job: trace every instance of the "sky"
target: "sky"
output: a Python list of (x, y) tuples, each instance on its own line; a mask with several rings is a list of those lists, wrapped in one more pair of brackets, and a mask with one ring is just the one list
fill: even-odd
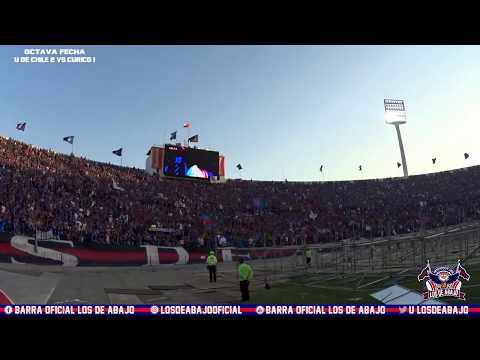
[[(199, 134), (199, 146), (218, 151), (225, 156), (225, 177), (264, 180), (314, 181), (323, 180), (351, 180), (403, 176), (396, 164), (401, 161), (395, 126), (385, 124), (383, 99), (401, 99), (405, 101), (408, 122), (401, 128), (409, 175), (448, 170), (477, 164), (480, 157), (480, 143), (477, 139), (480, 128), (480, 46), (135, 46), (35, 46), (0, 46), (0, 134), (63, 153), (70, 153), (72, 147), (61, 139), (66, 136), (75, 135), (74, 154), (94, 160), (119, 164), (119, 159), (111, 151), (124, 147), (123, 165), (144, 168), (147, 151), (151, 145), (167, 143), (170, 132), (178, 131), (178, 138), (183, 139), (189, 134), (181, 125), (187, 121), (191, 124), (190, 135)], [(14, 63), (14, 56), (24, 56), (24, 49), (84, 49), (86, 56), (95, 57), (95, 63)], [(15, 127), (18, 122), (27, 122), (26, 132), (19, 132)], [(462, 155), (466, 152), (471, 156), (466, 161)], [(431, 157), (437, 157), (436, 165), (432, 164)], [(244, 170), (235, 168), (240, 162)]]

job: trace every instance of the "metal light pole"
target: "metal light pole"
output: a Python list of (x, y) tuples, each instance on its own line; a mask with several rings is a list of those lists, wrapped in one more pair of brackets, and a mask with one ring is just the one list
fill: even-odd
[(406, 124), (406, 116), (404, 102), (403, 100), (394, 100), (384, 99), (385, 120), (386, 124), (394, 125), (395, 126), (400, 149), (404, 177), (408, 177), (408, 170), (406, 160), (400, 129), (400, 124)]

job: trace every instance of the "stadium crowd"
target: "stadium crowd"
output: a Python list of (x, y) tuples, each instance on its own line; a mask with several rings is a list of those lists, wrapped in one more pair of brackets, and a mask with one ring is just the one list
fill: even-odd
[(220, 185), (190, 181), (165, 180), (146, 174), (143, 170), (96, 162), (39, 148), (12, 139), (0, 137), (0, 231), (8, 231), (20, 234), (34, 235), (37, 231), (51, 231), (63, 240), (71, 240), (78, 245), (127, 247), (145, 244), (212, 248), (216, 246), (241, 246), (286, 245), (335, 241), (355, 237), (374, 237), (410, 233), (480, 218), (480, 189), (476, 182), (480, 177), (480, 167), (476, 166), (447, 172), (389, 179), (316, 183), (246, 181), (232, 180)]

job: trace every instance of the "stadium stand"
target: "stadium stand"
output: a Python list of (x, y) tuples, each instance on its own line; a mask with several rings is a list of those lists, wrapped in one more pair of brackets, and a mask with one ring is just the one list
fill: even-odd
[[(212, 184), (190, 181), (162, 180), (139, 169), (122, 167), (57, 153), (0, 136), (0, 231), (33, 236), (39, 232), (86, 247), (106, 248), (125, 248), (143, 245), (182, 246), (188, 249), (212, 248), (217, 245), (242, 247), (263, 246), (265, 234), (267, 246), (331, 242), (354, 237), (374, 237), (413, 233), (420, 230), (452, 225), (480, 218), (480, 189), (477, 182), (480, 178), (480, 167), (476, 166), (439, 173), (387, 179), (309, 183), (230, 180), (223, 184)], [(258, 207), (258, 198), (266, 205)]]

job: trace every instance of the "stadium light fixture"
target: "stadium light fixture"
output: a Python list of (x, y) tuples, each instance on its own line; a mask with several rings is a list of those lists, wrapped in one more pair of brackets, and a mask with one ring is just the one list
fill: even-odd
[(394, 100), (384, 99), (385, 119), (386, 124), (406, 124), (406, 114), (404, 102), (403, 100)]
[(400, 150), (402, 162), (404, 177), (408, 177), (408, 170), (406, 160), (400, 129), (400, 124), (406, 124), (406, 114), (404, 102), (403, 100), (396, 100), (384, 99), (384, 109), (385, 113), (384, 116), (386, 124), (394, 125), (396, 129)]

